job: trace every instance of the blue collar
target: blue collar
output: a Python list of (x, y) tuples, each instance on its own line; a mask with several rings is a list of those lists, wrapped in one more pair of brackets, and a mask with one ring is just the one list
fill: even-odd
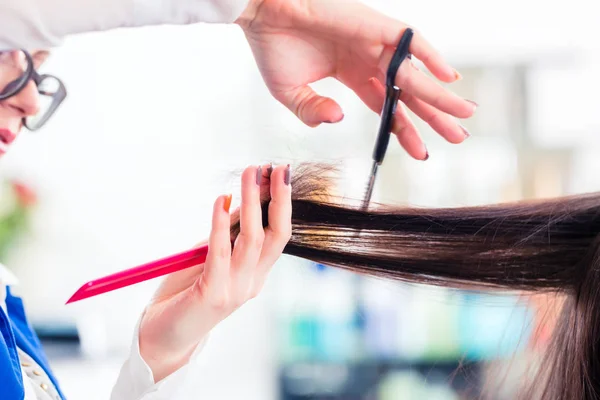
[(8, 316), (0, 307), (0, 380), (2, 384), (2, 393), (8, 399), (20, 400), (24, 398), (23, 378), (17, 352), (17, 347), (24, 351), (35, 360), (46, 373), (56, 388), (61, 398), (66, 399), (61, 391), (57, 381), (50, 368), (39, 339), (31, 327), (26, 317), (22, 300), (12, 294), (7, 286), (6, 301)]

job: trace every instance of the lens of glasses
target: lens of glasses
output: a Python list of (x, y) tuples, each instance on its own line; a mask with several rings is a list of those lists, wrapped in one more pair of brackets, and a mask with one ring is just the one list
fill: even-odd
[(20, 90), (26, 85), (32, 74), (34, 66), (31, 57), (21, 50), (15, 50), (13, 51), (0, 51), (0, 100), (3, 100), (12, 96)]
[(31, 131), (38, 129), (47, 122), (47, 121), (54, 113), (66, 96), (66, 91), (61, 81), (54, 76), (46, 75), (41, 75), (37, 81), (37, 85), (39, 94), (39, 112), (35, 115), (27, 117), (24, 122), (26, 127)]

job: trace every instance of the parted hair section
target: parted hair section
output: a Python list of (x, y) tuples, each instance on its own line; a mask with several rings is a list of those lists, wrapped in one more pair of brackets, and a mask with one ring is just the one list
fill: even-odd
[[(600, 251), (600, 194), (595, 193), (549, 199), (473, 207), (447, 208), (420, 208), (372, 203), (368, 209), (362, 209), (358, 200), (335, 196), (333, 189), (336, 185), (337, 168), (329, 164), (306, 163), (295, 167), (292, 182), (292, 236), (283, 253), (362, 274), (407, 282), (422, 283), (447, 287), (486, 290), (503, 290), (536, 293), (546, 292), (565, 297), (559, 319), (543, 361), (532, 379), (525, 379), (518, 398), (553, 400), (600, 399)], [(263, 224), (268, 225), (268, 195), (263, 200)], [(232, 237), (239, 233), (239, 221), (233, 221)]]

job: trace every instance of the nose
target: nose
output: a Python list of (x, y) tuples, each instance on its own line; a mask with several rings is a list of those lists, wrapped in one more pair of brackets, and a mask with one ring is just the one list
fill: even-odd
[(17, 94), (5, 100), (6, 104), (18, 112), (22, 118), (36, 115), (40, 110), (40, 99), (36, 84), (31, 79), (26, 86)]

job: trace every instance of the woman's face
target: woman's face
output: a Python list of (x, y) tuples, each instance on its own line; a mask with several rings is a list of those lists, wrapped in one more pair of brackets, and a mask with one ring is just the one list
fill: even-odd
[[(40, 108), (40, 96), (36, 85), (31, 79), (27, 84), (25, 88), (15, 95), (6, 99), (0, 101), (0, 157), (6, 153), (10, 145), (17, 137), (23, 126), (23, 118), (36, 115)], [(0, 93), (7, 84), (15, 79), (23, 72), (26, 67), (26, 61), (23, 53), (19, 51), (9, 51), (5, 52), (0, 52)], [(39, 68), (49, 55), (48, 51), (39, 50), (31, 53), (35, 68)]]

